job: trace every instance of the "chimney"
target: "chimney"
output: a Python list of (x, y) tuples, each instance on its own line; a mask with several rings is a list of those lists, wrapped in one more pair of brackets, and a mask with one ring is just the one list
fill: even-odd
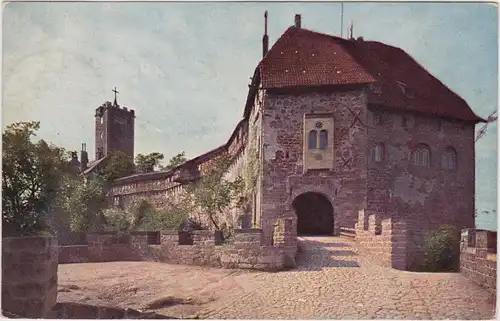
[(264, 58), (268, 51), (269, 43), (269, 39), (267, 33), (267, 19), (268, 13), (266, 9), (264, 16), (265, 20), (265, 31), (262, 42), (263, 46), (262, 48), (263, 52), (263, 58)]
[(87, 168), (88, 162), (88, 155), (86, 149), (86, 144), (84, 143), (82, 143), (81, 155), (80, 160), (81, 166), (80, 170), (81, 172)]
[(300, 14), (296, 14), (295, 17), (295, 27), (297, 28), (301, 28), (301, 16)]

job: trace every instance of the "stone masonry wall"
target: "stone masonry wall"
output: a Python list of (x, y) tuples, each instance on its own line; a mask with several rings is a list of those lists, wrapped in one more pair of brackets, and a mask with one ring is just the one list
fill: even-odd
[(58, 246), (56, 238), (48, 237), (13, 237), (13, 238), (2, 238), (2, 310), (9, 312), (24, 318), (46, 318), (51, 317), (51, 309), (56, 304), (57, 296)]
[(163, 315), (152, 312), (145, 313), (134, 309), (126, 308), (128, 309), (123, 309), (115, 307), (97, 306), (82, 303), (66, 302), (58, 302), (53, 308), (55, 318), (62, 319), (176, 319), (172, 317)]
[(287, 250), (283, 247), (262, 245), (262, 231), (258, 229), (235, 229), (234, 244), (217, 244), (213, 231), (192, 231), (192, 245), (181, 245), (179, 241), (180, 232), (176, 231), (165, 231), (161, 233), (159, 244), (151, 244), (145, 235), (135, 235), (120, 244), (116, 244), (117, 240), (113, 234), (101, 234), (94, 238), (90, 238), (86, 251), (82, 250), (83, 246), (63, 246), (59, 249), (62, 254), (59, 259), (59, 263), (126, 261), (154, 261), (175, 264), (195, 265), (230, 268), (238, 268), (271, 271), (281, 270), (290, 266), (285, 264)]
[(362, 252), (376, 262), (383, 266), (390, 267), (397, 269), (404, 270), (408, 270), (408, 263), (410, 259), (407, 254), (409, 243), (406, 223), (401, 221), (393, 223), (392, 219), (383, 219), (380, 225), (376, 224), (375, 215), (370, 215), (366, 221), (364, 211), (360, 209), (356, 229), (355, 239), (359, 245)]
[[(368, 166), (366, 218), (375, 215), (375, 225), (380, 226), (382, 220), (390, 218), (394, 221), (404, 220), (407, 225), (409, 241), (408, 256), (417, 261), (421, 259), (424, 233), (446, 223), (459, 229), (474, 226), (474, 161), (474, 125), (461, 122), (379, 110), (370, 110), (367, 121), (368, 143)], [(430, 167), (418, 167), (412, 164), (411, 153), (419, 144), (426, 144), (430, 149)], [(458, 164), (455, 170), (443, 169), (441, 161), (443, 153), (448, 146), (454, 148), (457, 154)], [(384, 149), (382, 162), (374, 162), (374, 151), (376, 143), (383, 143)]]
[(157, 177), (150, 175), (143, 175), (144, 179), (139, 179), (121, 184), (118, 184), (112, 187), (110, 193), (114, 197), (119, 197), (119, 205), (126, 208), (143, 197), (149, 199), (151, 204), (156, 208), (160, 208), (164, 205), (167, 198), (167, 191), (174, 192), (178, 189), (180, 189), (180, 184), (173, 181), (173, 172), (172, 175), (165, 175)]
[[(231, 155), (237, 155), (235, 161), (230, 167), (224, 178), (230, 181), (234, 181), (237, 177), (241, 177), (244, 181), (247, 192), (247, 204), (243, 209), (234, 208), (219, 216), (227, 224), (236, 228), (247, 228), (260, 226), (260, 209), (259, 205), (260, 195), (260, 170), (261, 138), (260, 140), (261, 129), (260, 104), (257, 98), (255, 107), (251, 112), (248, 120), (244, 120), (239, 126), (242, 128), (240, 136), (233, 135), (228, 143), (228, 150)], [(248, 127), (248, 130), (244, 129)]]
[[(333, 205), (334, 213), (334, 233), (339, 234), (339, 227), (355, 227), (358, 210), (366, 207), (366, 128), (362, 124), (366, 123), (366, 95), (364, 89), (351, 89), (347, 90), (333, 89), (328, 92), (266, 93), (264, 99), (262, 134), (263, 153), (261, 221), (264, 234), (264, 241), (269, 245), (272, 241), (272, 232), (276, 220), (281, 217), (292, 217), (296, 216), (291, 205), (295, 197), (306, 192), (318, 192), (327, 197)], [(320, 170), (304, 172), (303, 155), (303, 143), (304, 137), (303, 128), (304, 114), (317, 114), (331, 113), (334, 119), (334, 132), (328, 139), (333, 139), (334, 157), (330, 170)]]
[(478, 284), (489, 288), (494, 292), (496, 292), (496, 280), (497, 274), (496, 249), (497, 245), (489, 242), (493, 237), (496, 241), (496, 232), (486, 231), (476, 231), (473, 229), (463, 229), (462, 232), (460, 260), (460, 272), (465, 276)]
[[(257, 157), (254, 161), (258, 164), (254, 172), (258, 182), (255, 186), (250, 186), (253, 191), (248, 194), (248, 203), (246, 208), (241, 209), (233, 207), (215, 218), (220, 227), (223, 223), (230, 227), (236, 228), (241, 227), (260, 226), (259, 206), (260, 202), (260, 164), (259, 159), (261, 142), (260, 137), (260, 109), (257, 105), (252, 111), (249, 118), (241, 121), (236, 127), (225, 147), (230, 155), (234, 157), (234, 162), (230, 167), (225, 177), (228, 181), (233, 181), (238, 177), (243, 177), (248, 184), (249, 174), (249, 157)], [(174, 181), (174, 173), (149, 173), (145, 174), (139, 174), (116, 181), (110, 192), (111, 198), (114, 203), (126, 208), (141, 198), (146, 198), (154, 207), (159, 208), (165, 205), (167, 200), (185, 192), (182, 185)], [(213, 151), (193, 160), (193, 162), (202, 175), (210, 169), (217, 156), (211, 156)], [(211, 227), (211, 223), (201, 211), (189, 213), (194, 218)]]

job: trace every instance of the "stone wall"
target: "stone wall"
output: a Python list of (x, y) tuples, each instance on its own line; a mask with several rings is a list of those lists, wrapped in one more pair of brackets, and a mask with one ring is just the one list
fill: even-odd
[(44, 318), (51, 317), (51, 308), (56, 304), (57, 296), (58, 246), (56, 238), (48, 237), (24, 237), (2, 238), (2, 309), (24, 318)]
[(480, 285), (487, 287), (496, 292), (496, 279), (497, 271), (496, 252), (497, 244), (491, 240), (496, 240), (496, 232), (471, 229), (463, 229), (462, 232), (460, 256), (460, 272), (465, 276)]
[(383, 219), (380, 225), (376, 223), (375, 215), (369, 215), (368, 219), (365, 219), (365, 214), (364, 210), (360, 210), (358, 216), (358, 221), (355, 228), (355, 239), (359, 245), (363, 254), (369, 257), (374, 261), (384, 266), (402, 270), (407, 270), (411, 263), (411, 259), (408, 255), (409, 242), (406, 223), (402, 221), (394, 222), (390, 219)]
[(234, 235), (234, 243), (220, 244), (213, 231), (193, 231), (191, 235), (192, 245), (183, 245), (179, 240), (183, 232), (175, 231), (165, 231), (161, 232), (159, 244), (153, 244), (146, 235), (134, 235), (121, 242), (112, 234), (95, 234), (88, 238), (89, 244), (85, 246), (63, 246), (59, 248), (60, 256), (59, 263), (127, 261), (154, 261), (175, 264), (194, 265), (231, 268), (254, 269), (268, 271), (277, 271), (293, 266), (295, 262), (290, 263), (291, 250), (281, 244), (274, 246), (262, 245), (262, 231), (258, 229), (236, 229)]
[(171, 172), (159, 172), (133, 175), (116, 181), (110, 189), (111, 201), (113, 205), (126, 208), (135, 202), (143, 198), (148, 198), (153, 206), (160, 209), (164, 204), (167, 196), (167, 191), (171, 191), (171, 193), (180, 188), (180, 184), (174, 181), (174, 171)]
[(54, 316), (52, 317), (59, 319), (176, 319), (176, 318), (159, 314), (152, 312), (143, 312), (133, 309), (123, 309), (114, 307), (98, 306), (80, 303), (66, 302), (58, 302), (53, 308)]
[[(377, 109), (369, 110), (367, 122), (368, 144), (367, 154), (368, 158), (367, 203), (365, 219), (375, 215), (375, 226), (380, 226), (382, 220), (391, 218), (394, 222), (402, 220), (406, 221), (409, 241), (408, 256), (418, 261), (422, 256), (422, 246), (425, 233), (442, 225), (451, 225), (458, 229), (474, 227), (474, 170), (475, 166), (474, 143), (474, 125), (469, 123)], [(411, 160), (412, 151), (423, 144), (430, 149), (430, 163), (428, 167), (415, 166)], [(442, 167), (442, 158), (446, 149), (451, 147), (457, 152), (457, 169), (447, 169)], [(374, 157), (376, 144), (383, 144), (383, 156), (381, 161), (377, 162)]]
[[(296, 216), (291, 205), (296, 196), (308, 192), (316, 192), (325, 195), (333, 205), (334, 213), (334, 233), (338, 235), (340, 226), (353, 228), (357, 220), (357, 212), (366, 206), (366, 126), (366, 96), (363, 88), (331, 88), (326, 91), (305, 91), (265, 92), (262, 122), (263, 165), (262, 170), (262, 203), (261, 215), (265, 241), (268, 245), (272, 242), (274, 225), (279, 217), (291, 218)], [(328, 169), (309, 171), (304, 171), (304, 134), (303, 125), (305, 114), (312, 115), (330, 114), (334, 121), (334, 133), (329, 133), (329, 140), (333, 139), (333, 150), (334, 160)]]
[[(233, 181), (238, 177), (243, 177), (248, 184), (249, 166), (249, 157), (257, 153), (256, 158), (257, 166), (254, 173), (258, 181), (259, 179), (260, 163), (258, 158), (260, 149), (260, 133), (259, 110), (253, 110), (249, 118), (239, 122), (226, 144), (218, 148), (190, 160), (180, 167), (179, 170), (192, 168), (196, 168), (201, 175), (205, 174), (211, 167), (218, 156), (226, 153), (234, 157), (234, 161), (226, 174), (225, 179)], [(128, 207), (139, 199), (146, 198), (156, 208), (160, 208), (166, 204), (168, 199), (172, 199), (184, 192), (183, 183), (176, 182), (176, 169), (168, 172), (158, 172), (132, 175), (115, 181), (110, 192), (110, 200), (115, 206)], [(246, 185), (252, 190), (248, 195), (248, 204), (244, 209), (233, 207), (214, 217), (220, 227), (224, 222), (228, 227), (239, 228), (246, 228), (260, 225), (259, 214), (260, 187), (258, 182), (255, 186)], [(208, 218), (198, 210), (188, 214), (208, 227), (212, 225)]]

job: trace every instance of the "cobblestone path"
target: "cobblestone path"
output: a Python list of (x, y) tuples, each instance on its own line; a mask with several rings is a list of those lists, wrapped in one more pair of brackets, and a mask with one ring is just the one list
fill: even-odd
[(200, 316), (205, 318), (224, 319), (387, 319), (494, 319), (494, 305), (491, 301), (489, 293), (457, 273), (445, 273), (435, 274), (406, 272), (378, 266), (357, 255), (352, 241), (336, 237), (308, 237), (300, 239), (302, 251), (298, 259), (299, 267), (291, 271), (275, 273), (254, 273), (252, 290), (212, 307)]

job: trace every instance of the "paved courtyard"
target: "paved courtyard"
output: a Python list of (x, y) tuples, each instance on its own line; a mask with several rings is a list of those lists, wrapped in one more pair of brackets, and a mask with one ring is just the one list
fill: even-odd
[(299, 268), (290, 271), (274, 273), (250, 272), (186, 266), (180, 266), (150, 262), (131, 262), (76, 264), (59, 265), (60, 290), (58, 300), (144, 308), (148, 305), (167, 315), (182, 316), (198, 315), (203, 318), (226, 319), (372, 319), (494, 319), (494, 305), (488, 292), (457, 273), (444, 273), (436, 274), (405, 272), (381, 267), (356, 254), (356, 249), (352, 241), (335, 237), (301, 237), (302, 252), (299, 258)]

